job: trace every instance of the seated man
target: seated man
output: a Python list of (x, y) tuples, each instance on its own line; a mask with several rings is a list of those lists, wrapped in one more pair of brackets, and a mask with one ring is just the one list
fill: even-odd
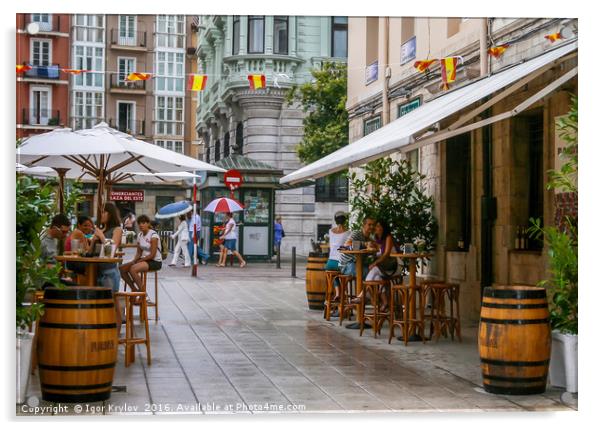
[[(53, 217), (50, 227), (41, 235), (41, 257), (49, 267), (53, 267), (57, 265), (56, 258), (59, 253), (58, 247), (59, 241), (62, 241), (69, 233), (71, 225), (70, 221), (67, 216), (61, 213)], [(66, 285), (76, 285), (71, 278), (65, 277), (61, 277), (60, 282)], [(47, 283), (42, 287), (45, 288), (54, 285)]]
[[(372, 238), (370, 237), (374, 230), (375, 226), (375, 219), (367, 216), (363, 221), (361, 230), (351, 232), (344, 246), (351, 246), (354, 241), (358, 241), (363, 242), (364, 245), (371, 245)], [(346, 275), (356, 275), (356, 259), (355, 255), (341, 253), (339, 264), (341, 274)], [(365, 279), (367, 272), (367, 262), (364, 262), (363, 278)]]

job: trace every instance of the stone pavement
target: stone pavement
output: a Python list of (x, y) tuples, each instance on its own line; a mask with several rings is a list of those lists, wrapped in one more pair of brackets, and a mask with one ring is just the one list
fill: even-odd
[[(108, 402), (81, 406), (81, 410), (74, 410), (74, 405), (55, 405), (36, 401), (41, 398), (37, 374), (30, 381), (28, 404), (57, 407), (43, 411), (47, 414), (138, 414), (191, 413), (196, 414), (284, 412), (289, 413), (363, 411), (550, 411), (577, 409), (576, 400), (567, 405), (560, 401), (561, 390), (549, 389), (544, 395), (522, 396), (504, 396), (485, 393), (482, 389), (475, 326), (463, 328), (463, 343), (443, 338), (438, 342), (412, 343), (406, 347), (395, 339), (389, 346), (386, 324), (380, 337), (375, 339), (369, 330), (360, 339), (358, 331), (339, 326), (337, 321), (325, 322), (321, 312), (308, 310), (305, 294), (304, 265), (298, 265), (296, 279), (290, 278), (290, 263), (279, 270), (271, 263), (250, 263), (246, 268), (199, 266), (199, 278), (191, 278), (189, 268), (164, 268), (160, 273), (160, 319), (158, 323), (150, 322), (152, 345), (152, 365), (147, 367), (145, 347), (138, 345), (136, 362), (128, 368), (124, 368), (124, 350), (120, 347), (113, 385), (125, 387), (123, 392), (114, 392)], [(31, 415), (33, 410), (25, 405), (17, 407), (17, 415)]]

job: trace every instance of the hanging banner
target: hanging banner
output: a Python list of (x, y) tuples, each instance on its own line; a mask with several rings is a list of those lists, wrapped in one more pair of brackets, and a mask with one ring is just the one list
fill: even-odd
[(403, 65), (407, 63), (416, 58), (416, 36), (413, 37), (401, 45), (401, 53), (400, 64)]

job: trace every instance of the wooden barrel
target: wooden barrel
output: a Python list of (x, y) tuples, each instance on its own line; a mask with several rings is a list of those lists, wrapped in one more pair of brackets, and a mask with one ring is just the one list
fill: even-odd
[(44, 400), (54, 402), (92, 402), (106, 400), (111, 396), (114, 369), (116, 364), (118, 343), (113, 295), (111, 288), (81, 287), (65, 288), (47, 288), (44, 293), (44, 314), (41, 318), (38, 328), (38, 339), (37, 352), (42, 396)]
[(489, 393), (518, 395), (543, 393), (546, 387), (551, 345), (551, 333), (548, 306), (545, 289), (525, 286), (486, 287), (483, 294), (479, 332), (479, 347), (484, 388)]
[(324, 267), (328, 259), (325, 257), (314, 257), (310, 256), (308, 259), (306, 269), (306, 291), (309, 309), (312, 310), (323, 310), (327, 283), (326, 282), (326, 277)]

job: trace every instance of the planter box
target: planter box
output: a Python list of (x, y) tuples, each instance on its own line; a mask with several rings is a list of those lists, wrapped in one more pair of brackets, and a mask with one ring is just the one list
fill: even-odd
[(552, 331), (552, 342), (550, 366), (550, 385), (557, 387), (561, 387), (565, 388), (567, 392), (574, 393), (578, 393), (578, 335), (564, 334), (557, 331)]
[(16, 403), (21, 404), (26, 401), (27, 389), (29, 379), (32, 353), (33, 339), (33, 334), (25, 332), (17, 335), (16, 342)]

